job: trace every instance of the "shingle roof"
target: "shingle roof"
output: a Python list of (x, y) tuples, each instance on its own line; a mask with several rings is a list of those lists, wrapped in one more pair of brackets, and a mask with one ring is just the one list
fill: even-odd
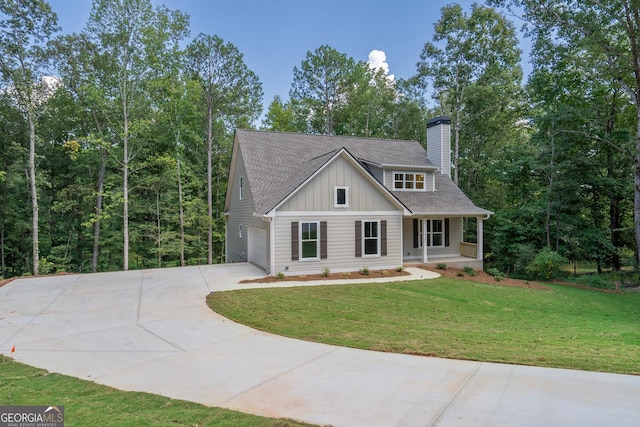
[[(361, 161), (381, 165), (402, 165), (430, 169), (434, 168), (433, 164), (428, 160), (424, 148), (416, 141), (373, 139), (351, 137), (260, 131), (237, 129), (236, 140), (244, 161), (248, 182), (251, 189), (257, 214), (266, 214), (328, 161), (338, 150), (345, 148), (352, 156)], [(411, 192), (391, 192), (414, 213), (487, 214), (491, 212), (476, 207), (449, 178), (436, 173), (436, 192), (415, 193)]]

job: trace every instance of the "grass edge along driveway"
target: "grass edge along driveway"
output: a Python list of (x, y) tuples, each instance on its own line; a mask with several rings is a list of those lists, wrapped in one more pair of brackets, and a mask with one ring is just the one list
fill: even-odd
[(65, 426), (114, 426), (123, 427), (188, 425), (193, 426), (205, 426), (252, 427), (257, 426), (278, 427), (310, 426), (312, 425), (284, 419), (274, 419), (247, 414), (236, 411), (207, 406), (148, 393), (121, 391), (114, 388), (69, 376), (53, 373), (17, 362), (10, 358), (0, 355), (0, 401), (3, 406), (47, 406), (51, 405), (64, 406), (65, 412)]
[(640, 293), (606, 293), (557, 285), (548, 285), (547, 290), (482, 284), (451, 278), (439, 278), (430, 280), (377, 284), (352, 284), (309, 287), (255, 289), (217, 292), (209, 296), (207, 301), (211, 309), (235, 321), (263, 331), (294, 338), (362, 349), (481, 361), (640, 375)]

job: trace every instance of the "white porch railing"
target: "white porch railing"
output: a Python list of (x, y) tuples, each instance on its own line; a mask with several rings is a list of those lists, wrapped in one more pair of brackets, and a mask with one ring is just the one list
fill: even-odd
[(478, 247), (476, 243), (461, 242), (460, 245), (460, 255), (462, 256), (471, 258), (476, 259), (477, 257), (478, 251)]

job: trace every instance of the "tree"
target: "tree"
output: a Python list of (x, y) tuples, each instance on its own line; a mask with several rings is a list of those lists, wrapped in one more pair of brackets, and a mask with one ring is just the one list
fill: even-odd
[[(262, 86), (257, 76), (244, 63), (243, 56), (233, 44), (224, 42), (221, 38), (200, 33), (187, 47), (191, 75), (199, 84), (205, 109), (207, 160), (207, 196), (209, 223), (208, 230), (208, 263), (213, 264), (213, 192), (214, 150), (216, 155), (215, 170), (219, 169), (223, 155), (220, 135), (215, 134), (216, 128), (228, 129), (239, 123), (255, 120), (261, 112)], [(219, 206), (220, 185), (216, 185), (216, 207)]]
[(441, 8), (441, 19), (435, 24), (434, 41), (426, 43), (417, 65), (418, 69), (417, 80), (426, 86), (431, 82), (434, 90), (434, 98), (438, 100), (443, 113), (451, 116), (454, 132), (454, 146), (453, 163), (455, 184), (459, 183), (459, 165), (461, 145), (461, 131), (466, 121), (474, 117), (484, 120), (489, 115), (508, 98), (500, 97), (498, 104), (486, 105), (472, 116), (466, 112), (472, 96), (478, 96), (483, 91), (472, 91), (472, 86), (480, 86), (485, 89), (496, 88), (503, 86), (517, 87), (523, 75), (519, 66), (520, 52), (514, 27), (506, 18), (490, 8), (474, 4), (468, 17), (460, 5), (453, 4)]
[(307, 52), (306, 58), (299, 67), (294, 67), (294, 78), (290, 92), (290, 99), (300, 107), (298, 114), (302, 115), (304, 119), (309, 121), (309, 131), (316, 133), (333, 134), (336, 120), (336, 113), (347, 101), (346, 95), (350, 88), (354, 75), (356, 64), (354, 60), (324, 44), (313, 52)]
[(36, 110), (42, 101), (41, 96), (44, 87), (41, 78), (44, 72), (47, 59), (46, 44), (55, 32), (59, 30), (57, 26), (57, 17), (48, 4), (41, 0), (27, 2), (14, 0), (1, 0), (0, 5), (0, 75), (3, 81), (10, 85), (9, 90), (13, 98), (26, 117), (29, 128), (29, 173), (32, 208), (32, 240), (33, 274), (39, 274), (39, 224), (38, 193), (36, 179)]
[(537, 37), (553, 33), (556, 38), (582, 51), (583, 56), (591, 59), (593, 67), (599, 71), (603, 77), (612, 77), (625, 91), (635, 110), (634, 190), (634, 234), (636, 246), (635, 265), (640, 267), (640, 16), (636, 2), (625, 0), (615, 0), (604, 2), (597, 0), (587, 0), (580, 2), (565, 0), (493, 0), (494, 4), (507, 7), (512, 10), (518, 9), (523, 11), (529, 34)]
[(86, 30), (97, 47), (99, 55), (108, 60), (101, 71), (107, 97), (117, 102), (117, 116), (111, 120), (119, 125), (118, 133), (122, 151), (120, 164), (122, 169), (123, 183), (122, 199), (123, 203), (123, 267), (125, 271), (129, 269), (129, 196), (130, 192), (129, 179), (132, 163), (142, 148), (142, 141), (137, 138), (137, 134), (148, 125), (149, 100), (146, 83), (155, 72), (151, 67), (150, 59), (164, 49), (169, 39), (156, 36), (167, 27), (177, 31), (187, 23), (182, 14), (171, 14), (169, 10), (161, 6), (154, 10), (149, 0), (95, 0)]
[(273, 131), (290, 132), (304, 131), (304, 129), (296, 125), (294, 108), (291, 102), (283, 103), (280, 97), (276, 95), (267, 110), (262, 124), (265, 129)]

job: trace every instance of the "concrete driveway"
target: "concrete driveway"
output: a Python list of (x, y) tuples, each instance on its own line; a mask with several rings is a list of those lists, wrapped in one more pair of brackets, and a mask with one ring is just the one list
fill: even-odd
[[(24, 363), (122, 389), (148, 392), (271, 417), (286, 417), (322, 425), (349, 426), (640, 426), (640, 377), (633, 376), (462, 361), (357, 350), (295, 340), (256, 331), (211, 312), (204, 302), (209, 292), (246, 287), (237, 281), (264, 274), (250, 264), (225, 265), (19, 279), (0, 288), (0, 351)], [(413, 273), (426, 278), (429, 273), (421, 270)]]

